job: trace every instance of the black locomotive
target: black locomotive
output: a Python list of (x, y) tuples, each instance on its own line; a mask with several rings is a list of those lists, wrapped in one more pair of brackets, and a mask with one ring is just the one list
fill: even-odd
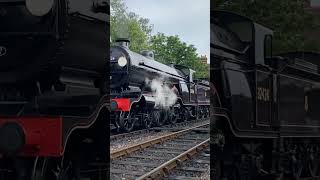
[(320, 85), (320, 54), (312, 52), (292, 52), (275, 55), (272, 54), (272, 30), (256, 23), (250, 19), (230, 12), (222, 11), (212, 11), (211, 16), (211, 80), (214, 92), (212, 97), (213, 113), (211, 130), (212, 150), (212, 169), (217, 170), (211, 174), (217, 179), (256, 179), (260, 178), (271, 179), (292, 179), (313, 178), (320, 177), (319, 165), (320, 161), (319, 150), (320, 133), (319, 129)]
[(194, 118), (203, 118), (209, 116), (209, 89), (210, 91), (209, 82), (203, 79), (195, 80), (193, 76), (194, 71), (182, 65), (166, 65), (154, 60), (154, 54), (150, 51), (144, 51), (140, 54), (130, 51), (128, 47), (129, 41), (125, 39), (119, 39), (116, 45), (110, 49), (110, 75), (111, 99), (110, 106), (112, 113), (111, 120), (118, 129), (124, 131), (130, 131), (136, 126), (141, 126), (148, 128), (153, 125), (160, 126), (167, 122), (176, 123), (177, 120), (184, 121)]
[(0, 179), (35, 180), (95, 178), (96, 169), (104, 169), (97, 166), (98, 161), (102, 164), (107, 162), (108, 155), (106, 138), (107, 134), (105, 119), (108, 115), (109, 97), (106, 97), (108, 79), (105, 71), (109, 64), (107, 60), (109, 44), (109, 2), (104, 2), (100, 0), (45, 0), (41, 1), (25, 0), (0, 0), (0, 9), (0, 112)]

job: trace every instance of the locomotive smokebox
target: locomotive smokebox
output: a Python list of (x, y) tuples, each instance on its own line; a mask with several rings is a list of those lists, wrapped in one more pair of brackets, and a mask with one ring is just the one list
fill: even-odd
[(126, 38), (119, 38), (116, 40), (116, 44), (119, 46), (125, 47), (125, 48), (129, 49), (130, 40)]

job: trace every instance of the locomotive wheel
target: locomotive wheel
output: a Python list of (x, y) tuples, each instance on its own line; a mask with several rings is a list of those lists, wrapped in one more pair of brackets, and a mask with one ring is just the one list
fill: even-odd
[(202, 112), (203, 118), (208, 118), (209, 114), (209, 108), (207, 107), (203, 107)]
[(153, 124), (154, 122), (155, 126), (162, 126), (161, 115), (160, 111), (156, 110), (152, 112)]
[(80, 169), (77, 169), (75, 164), (71, 161), (64, 158), (56, 158), (42, 157), (38, 157), (35, 161), (32, 173), (31, 180), (79, 180), (80, 178)]
[(182, 112), (182, 116), (181, 121), (184, 122), (189, 120), (190, 118), (189, 112), (188, 109), (184, 108)]
[(211, 175), (213, 180), (220, 180), (222, 175), (222, 170), (221, 166), (222, 162), (217, 160), (218, 161), (215, 161), (212, 170), (211, 168), (211, 173), (209, 174), (213, 174)]
[(203, 119), (204, 117), (204, 109), (200, 107), (199, 108), (198, 112), (197, 116), (198, 114), (198, 119)]
[(208, 112), (210, 112), (208, 107), (205, 107), (203, 111), (204, 111), (204, 118), (208, 118), (210, 113)]
[(135, 124), (135, 120), (132, 112), (129, 112), (128, 116), (127, 113), (124, 113), (120, 114), (120, 118), (119, 116), (121, 126), (121, 130), (125, 132), (129, 132), (133, 130)]
[(151, 127), (152, 123), (152, 119), (150, 114), (144, 114), (143, 117), (143, 126), (145, 129), (149, 129)]
[(319, 178), (320, 176), (320, 171), (319, 160), (312, 160), (314, 161), (310, 162), (308, 168), (310, 173), (313, 178)]
[(302, 173), (303, 169), (303, 166), (302, 165), (298, 165), (295, 169), (294, 167), (294, 171), (292, 175), (293, 175), (293, 179), (296, 180), (300, 180), (301, 178)]
[(176, 114), (178, 113), (176, 109), (174, 108), (167, 113), (169, 113), (169, 117), (168, 117), (171, 124), (175, 124), (176, 123), (178, 118)]
[(162, 125), (163, 125), (168, 121), (169, 115), (169, 111), (165, 110), (162, 110), (160, 114), (161, 114), (161, 116), (160, 120)]
[(118, 121), (118, 120), (120, 117), (120, 112), (116, 112), (118, 113), (114, 113), (114, 118), (115, 120), (114, 119), (113, 124), (116, 128), (118, 133), (120, 130), (120, 125)]

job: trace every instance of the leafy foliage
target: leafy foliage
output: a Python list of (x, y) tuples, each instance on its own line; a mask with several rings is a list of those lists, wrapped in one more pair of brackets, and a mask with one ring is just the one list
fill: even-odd
[(130, 45), (130, 49), (136, 52), (139, 52), (143, 50), (148, 48), (149, 44), (148, 45), (148, 40), (152, 30), (152, 25), (149, 24), (149, 20), (145, 18), (140, 17), (136, 14), (132, 12), (127, 12), (127, 8), (122, 0), (111, 0), (111, 19), (110, 17), (111, 24), (110, 29), (111, 27), (111, 43), (114, 43), (117, 38), (129, 38), (131, 42)]
[(274, 30), (274, 48), (275, 52), (298, 51), (320, 51), (320, 41), (317, 42), (309, 38), (307, 38), (307, 34), (313, 30), (320, 31), (319, 21), (316, 21), (309, 11), (306, 10), (305, 5), (306, 0), (267, 0), (269, 1), (261, 0), (216, 0), (214, 4), (215, 9), (226, 10), (232, 11), (248, 17), (257, 22), (261, 24)]
[(204, 77), (208, 77), (208, 70), (207, 66), (201, 63), (197, 53), (196, 52), (197, 49), (192, 45), (187, 45), (186, 43), (182, 42), (178, 36), (166, 36), (162, 33), (159, 33), (151, 37), (151, 47), (155, 52), (155, 57), (157, 57), (157, 60), (164, 63), (169, 63), (183, 65), (188, 67), (192, 67), (192, 69), (196, 71), (196, 72), (195, 76), (199, 78)]
[(139, 52), (143, 50), (149, 49), (155, 51), (155, 59), (163, 63), (168, 64), (172, 63), (184, 65), (196, 71), (195, 77), (199, 78), (203, 78), (208, 77), (209, 72), (208, 66), (203, 65), (200, 61), (197, 53), (196, 52), (197, 49), (192, 45), (188, 45), (184, 42), (177, 36), (166, 36), (165, 34), (161, 33), (152, 36), (151, 33), (154, 26), (150, 23), (149, 19), (141, 17), (135, 13), (131, 12), (128, 12), (127, 8), (122, 0), (111, 0), (111, 19), (110, 17), (111, 25), (111, 44), (114, 43), (117, 38), (129, 38), (131, 42), (129, 47), (132, 51)]

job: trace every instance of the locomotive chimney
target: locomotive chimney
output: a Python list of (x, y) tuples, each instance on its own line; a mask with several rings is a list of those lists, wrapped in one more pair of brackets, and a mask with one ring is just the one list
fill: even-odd
[(150, 59), (154, 60), (154, 52), (152, 51), (144, 50), (140, 52), (140, 54)]
[(116, 44), (119, 46), (126, 47), (124, 48), (129, 48), (130, 40), (126, 38), (119, 38), (116, 40)]

